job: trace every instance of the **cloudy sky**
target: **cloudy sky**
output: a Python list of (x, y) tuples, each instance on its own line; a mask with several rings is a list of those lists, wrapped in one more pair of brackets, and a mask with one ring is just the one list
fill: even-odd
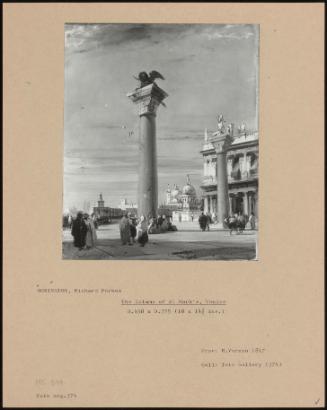
[(166, 78), (157, 82), (169, 95), (165, 102), (168, 107), (159, 106), (157, 116), (157, 140), (159, 195), (159, 203), (163, 203), (166, 186), (176, 183), (181, 187), (186, 183), (186, 174), (190, 174), (191, 181), (199, 195), (203, 164), (200, 152), (203, 142), (204, 129), (215, 131), (217, 114), (222, 113), (227, 122), (233, 122), (237, 125), (244, 121), (250, 129), (257, 129), (256, 85), (258, 80), (258, 70), (257, 66), (259, 33), (258, 25), (232, 25), (110, 24), (65, 24), (65, 81), (64, 146), (64, 209), (74, 206), (81, 208), (86, 200), (95, 205), (99, 192), (103, 193), (106, 205), (116, 207), (122, 198), (136, 203), (138, 150), (137, 141), (139, 120), (136, 107), (125, 95), (137, 88), (138, 82), (133, 78), (141, 71), (157, 70)]

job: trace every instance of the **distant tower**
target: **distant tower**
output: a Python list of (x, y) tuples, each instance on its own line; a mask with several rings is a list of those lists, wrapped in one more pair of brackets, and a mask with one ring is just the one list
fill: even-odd
[(104, 206), (104, 201), (102, 195), (102, 193), (100, 193), (98, 202), (98, 206), (99, 208), (103, 208)]

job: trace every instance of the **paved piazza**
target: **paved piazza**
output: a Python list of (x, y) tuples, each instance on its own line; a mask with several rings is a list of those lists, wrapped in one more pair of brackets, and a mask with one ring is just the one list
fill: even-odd
[(73, 246), (73, 239), (69, 230), (63, 230), (63, 259), (87, 259), (146, 260), (250, 260), (256, 259), (256, 246), (257, 232), (248, 230), (238, 235), (234, 231), (232, 235), (228, 231), (218, 231), (215, 225), (210, 225), (210, 231), (201, 232), (197, 222), (192, 222), (176, 223), (178, 231), (149, 235), (149, 243), (144, 247), (140, 247), (137, 243), (131, 246), (121, 244), (119, 233), (118, 222), (108, 225), (100, 226), (97, 232), (98, 241), (95, 248), (88, 250), (79, 250)]

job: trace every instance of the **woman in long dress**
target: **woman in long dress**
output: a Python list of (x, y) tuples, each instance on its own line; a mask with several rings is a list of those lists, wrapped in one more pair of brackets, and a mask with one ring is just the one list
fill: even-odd
[(198, 219), (200, 227), (202, 231), (205, 231), (207, 224), (207, 216), (202, 212)]
[(146, 218), (142, 215), (140, 218), (140, 220), (136, 228), (137, 232), (137, 240), (142, 248), (148, 241), (148, 234), (147, 232), (148, 228), (146, 220)]
[(132, 244), (131, 243), (130, 222), (126, 214), (124, 214), (120, 221), (119, 225), (121, 241), (123, 245), (130, 244)]
[(83, 212), (79, 211), (75, 220), (73, 220), (72, 225), (71, 233), (74, 238), (74, 246), (79, 248), (79, 251), (83, 249), (86, 243), (86, 239), (87, 229), (85, 221), (83, 217)]
[(89, 216), (87, 213), (85, 216), (85, 222), (87, 227), (86, 240), (86, 248), (89, 249), (95, 247), (97, 238), (96, 231), (93, 220)]

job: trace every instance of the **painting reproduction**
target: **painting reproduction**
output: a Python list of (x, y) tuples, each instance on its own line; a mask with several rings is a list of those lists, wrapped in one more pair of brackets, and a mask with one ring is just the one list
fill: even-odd
[(258, 260), (259, 200), (259, 103), (258, 99), (259, 55), (259, 26), (254, 24), (97, 24), (66, 23), (65, 28), (65, 66), (62, 231), (63, 259), (150, 260)]

